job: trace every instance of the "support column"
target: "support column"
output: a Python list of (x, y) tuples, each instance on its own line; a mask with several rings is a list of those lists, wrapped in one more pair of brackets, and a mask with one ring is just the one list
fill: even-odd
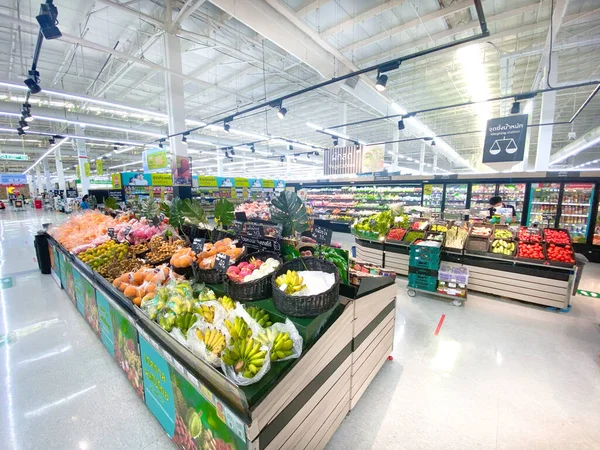
[[(394, 142), (392, 145), (392, 171), (396, 171), (398, 170), (399, 148), (399, 144), (398, 142)], [(400, 131), (396, 127), (393, 132), (393, 140), (396, 141), (399, 140), (400, 135)]]
[(64, 174), (64, 170), (61, 157), (61, 147), (58, 147), (55, 151), (55, 162), (57, 173), (59, 189), (61, 190), (64, 199), (66, 199), (66, 186)]
[(28, 184), (29, 190), (29, 196), (31, 197), (35, 192), (35, 175), (33, 174), (28, 174), (27, 177)]
[[(184, 80), (180, 77), (174, 76), (171, 72), (167, 72), (166, 75), (168, 118), (168, 128), (169, 134), (182, 132), (186, 130), (185, 117)], [(165, 59), (167, 68), (178, 73), (183, 73), (180, 42), (179, 38), (169, 32), (164, 32), (164, 37)], [(171, 166), (173, 171), (178, 165), (178, 160), (188, 157), (187, 146), (182, 140), (182, 136), (181, 135), (170, 138), (170, 146), (172, 153), (172, 158)], [(185, 198), (191, 198), (191, 186), (175, 186), (174, 182), (173, 191), (174, 197)], [(171, 28), (172, 18), (172, 0), (166, 0), (166, 17), (167, 29)]]
[[(86, 144), (84, 139), (76, 139), (76, 143), (78, 158), (78, 164), (80, 172), (80, 179), (81, 183), (82, 195), (86, 195), (89, 194), (89, 189), (90, 185), (89, 180), (85, 172), (85, 165), (88, 161), (87, 153)], [(75, 129), (78, 136), (84, 136), (84, 129), (80, 125), (76, 125)]]
[[(551, 155), (553, 127), (553, 125), (539, 127), (538, 140), (535, 165), (535, 170), (540, 171), (545, 171), (548, 169)], [(540, 119), (540, 124), (553, 122), (554, 118), (556, 99), (556, 91), (542, 93), (542, 99)], [(552, 72), (546, 75), (549, 80), (551, 85), (556, 86), (557, 80), (557, 75), (558, 70), (556, 53), (551, 55), (552, 65)]]
[(40, 166), (38, 163), (35, 168), (36, 175), (35, 178), (36, 184), (35, 186), (36, 190), (36, 194), (38, 194), (38, 195), (42, 193), (44, 189), (41, 174)]
[(44, 158), (43, 161), (44, 174), (45, 182), (45, 187), (46, 191), (50, 193), (52, 191), (53, 187), (49, 168), (48, 159), (49, 158)]
[[(339, 107), (339, 121), (344, 124), (347, 123), (347, 105), (346, 103), (342, 103)], [(339, 145), (342, 146), (347, 146), (351, 144), (353, 144), (344, 139), (340, 138), (339, 139)], [(347, 135), (346, 131), (346, 127), (345, 126), (341, 128), (340, 127), (339, 132), (344, 134)]]
[(217, 170), (218, 176), (223, 176), (223, 159), (222, 150), (218, 149), (216, 153), (217, 157)]
[(425, 165), (425, 153), (427, 145), (423, 141), (421, 148), (420, 157), (419, 167), (419, 171), (422, 175), (423, 174)]

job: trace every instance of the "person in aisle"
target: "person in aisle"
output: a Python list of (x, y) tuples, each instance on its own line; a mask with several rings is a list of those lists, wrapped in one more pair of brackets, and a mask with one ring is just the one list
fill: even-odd
[(88, 195), (84, 195), (80, 204), (80, 208), (83, 210), (86, 210), (90, 208), (88, 202)]
[(488, 210), (489, 211), (488, 218), (492, 218), (498, 209), (504, 208), (508, 208), (512, 210), (512, 217), (516, 217), (516, 212), (514, 206), (504, 204), (503, 201), (502, 197), (498, 196), (493, 196), (495, 197), (490, 198), (489, 202), (491, 206)]

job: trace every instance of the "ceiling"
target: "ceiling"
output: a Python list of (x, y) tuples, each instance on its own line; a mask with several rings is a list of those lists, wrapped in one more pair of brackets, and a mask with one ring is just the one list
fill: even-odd
[[(48, 138), (34, 133), (85, 136), (90, 159), (105, 157), (104, 165), (109, 171), (138, 170), (143, 147), (168, 133), (168, 74), (183, 80), (186, 126), (190, 129), (346, 73), (477, 34), (481, 30), (472, 1), (430, 0), (184, 0), (55, 0), (62, 38), (44, 42), (38, 66), (43, 92), (30, 98), (35, 119), (24, 137), (15, 134), (25, 93), (23, 81), (31, 64), (38, 28), (35, 19), (41, 0), (0, 0), (0, 101), (0, 148), (3, 153), (25, 153), (31, 161), (0, 161), (0, 172), (23, 172), (49, 149)], [(219, 125), (203, 128), (189, 135), (188, 145), (196, 172), (215, 174), (221, 165), (223, 174), (305, 179), (322, 176), (322, 149), (332, 146), (332, 137), (315, 131), (306, 122), (327, 127), (442, 106), (522, 93), (547, 87), (549, 37), (552, 33), (553, 60), (550, 84), (554, 87), (600, 80), (600, 5), (594, 0), (554, 0), (554, 25), (550, 34), (551, 0), (484, 0), (483, 6), (490, 33), (488, 38), (403, 62), (399, 69), (390, 72), (386, 91), (381, 94), (374, 90), (376, 71), (361, 76), (356, 86), (341, 82), (284, 101), (288, 113), (282, 121), (270, 106), (233, 120), (229, 134)], [(365, 143), (386, 142), (386, 167), (417, 173), (423, 150), (423, 171), (431, 173), (435, 163), (440, 171), (491, 170), (480, 164), (485, 119), (509, 114), (513, 99), (420, 113), (398, 132), (397, 118), (335, 129)], [(572, 123), (553, 126), (551, 159), (574, 140), (568, 140), (570, 131), (578, 138), (600, 127), (600, 98), (594, 97)], [(557, 91), (553, 122), (568, 122), (596, 87), (591, 85)], [(600, 150), (598, 144), (573, 155), (553, 167), (599, 166)], [(166, 58), (166, 34), (177, 36), (182, 58), (181, 72)], [(73, 139), (61, 146), (62, 161), (72, 177), (77, 158)], [(528, 168), (534, 169), (540, 127), (529, 128)], [(540, 124), (542, 94), (520, 108), (531, 113), (530, 124)], [(436, 138), (436, 147), (419, 140), (397, 143), (387, 141), (468, 132), (472, 133)], [(237, 146), (232, 160), (224, 157), (223, 146)], [(294, 162), (293, 154), (317, 150), (320, 155), (299, 155)], [(55, 172), (54, 156), (48, 156), (49, 170)], [(256, 154), (245, 144), (255, 142)]]

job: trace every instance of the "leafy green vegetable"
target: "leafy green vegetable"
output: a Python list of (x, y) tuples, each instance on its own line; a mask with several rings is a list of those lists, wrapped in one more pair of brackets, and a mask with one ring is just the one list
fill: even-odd
[(224, 198), (220, 198), (215, 204), (215, 209), (214, 213), (215, 221), (217, 225), (224, 226), (229, 226), (233, 222), (234, 218), (234, 206), (231, 202)]
[(112, 197), (106, 197), (104, 201), (104, 207), (107, 208), (115, 210), (119, 208), (118, 203), (116, 199)]
[(297, 233), (300, 233), (309, 229), (308, 220), (308, 215), (304, 204), (295, 192), (285, 191), (272, 200), (272, 210), (271, 217), (274, 222), (282, 224), (283, 228), (282, 233), (282, 237), (287, 237), (292, 236)]

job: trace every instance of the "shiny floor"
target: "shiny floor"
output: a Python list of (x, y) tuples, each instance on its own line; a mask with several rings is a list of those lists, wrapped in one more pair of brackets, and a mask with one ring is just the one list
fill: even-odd
[[(600, 300), (574, 296), (572, 311), (565, 314), (472, 294), (465, 307), (454, 307), (442, 301), (420, 296), (411, 299), (405, 295), (405, 280), (400, 280), (398, 294), (394, 360), (386, 362), (359, 403), (329, 443), (327, 449), (561, 449), (600, 449)], [(46, 449), (175, 449), (145, 405), (136, 397), (129, 384), (96, 337), (51, 277), (38, 273), (32, 238), (42, 223), (64, 220), (64, 216), (27, 210), (23, 212), (0, 211), (0, 278), (11, 278), (0, 292), (0, 450)], [(580, 287), (600, 293), (600, 265), (588, 265)], [(433, 334), (443, 313), (446, 317), (437, 336)], [(343, 243), (349, 243), (348, 234), (333, 237)]]

